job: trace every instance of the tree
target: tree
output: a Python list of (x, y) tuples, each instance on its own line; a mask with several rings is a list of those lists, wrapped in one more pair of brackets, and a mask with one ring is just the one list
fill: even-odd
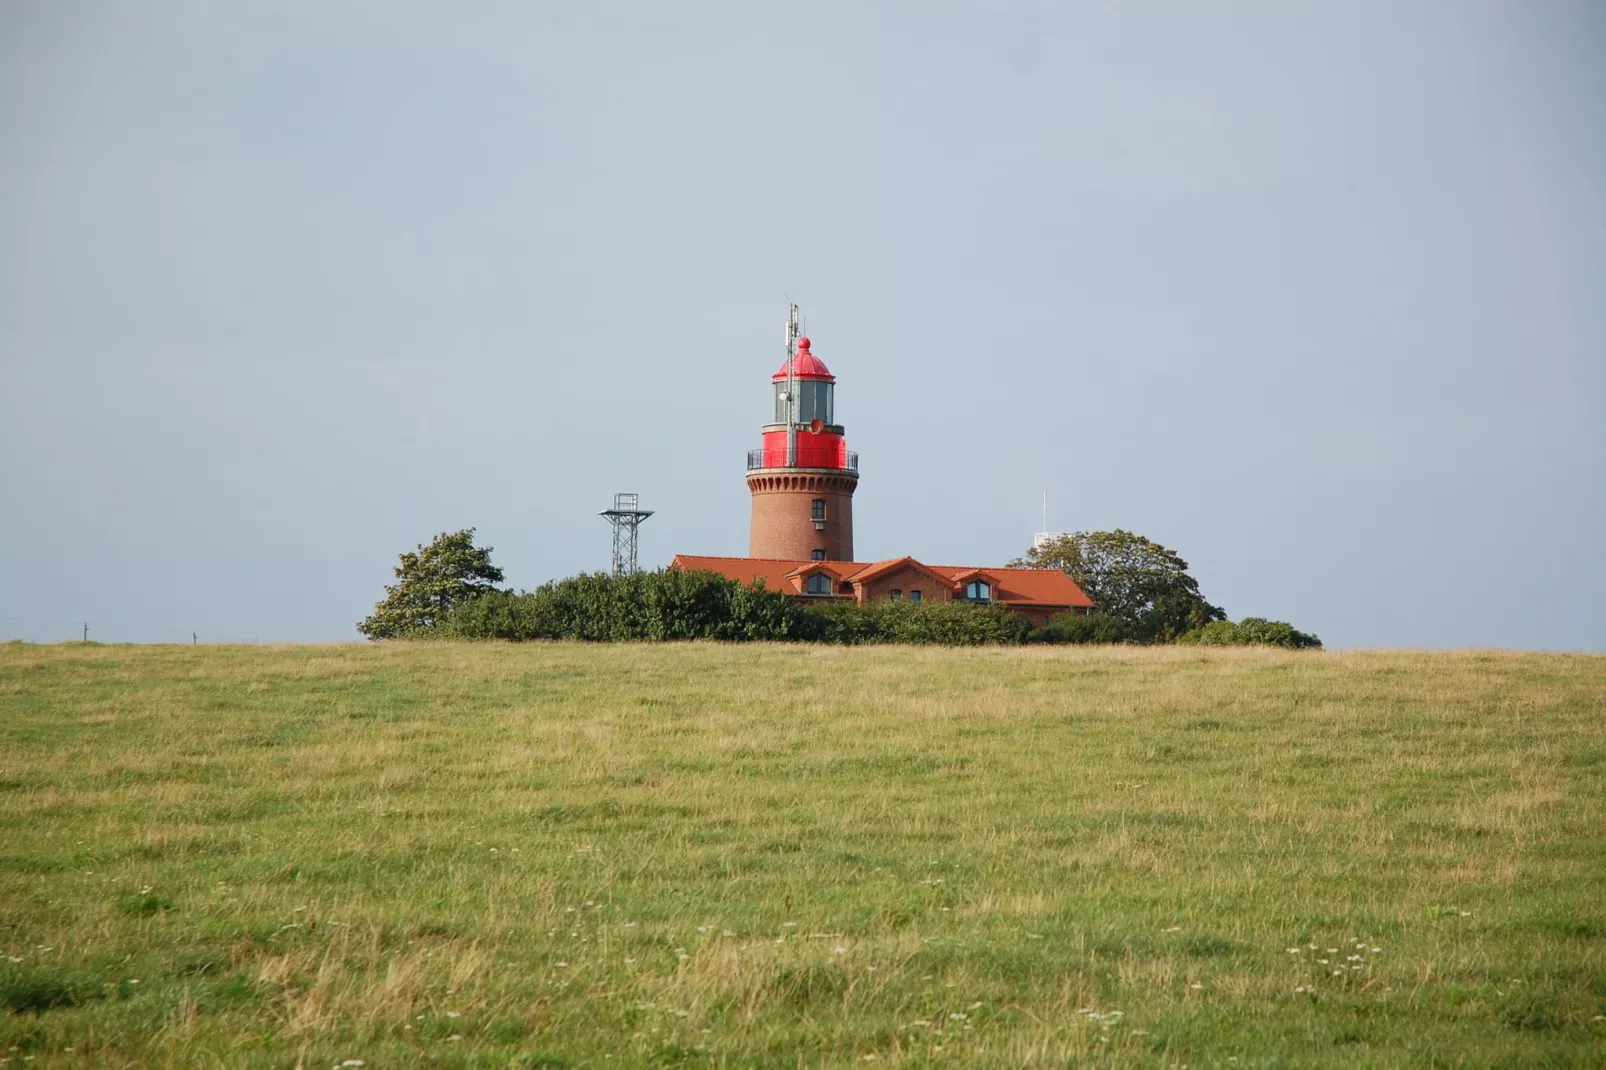
[(400, 555), (400, 565), (394, 570), (398, 583), (386, 586), (386, 597), (375, 606), (375, 612), (357, 625), (357, 629), (372, 640), (409, 637), (432, 628), (452, 610), (495, 590), (495, 584), (503, 581), (503, 571), (490, 563), (491, 547), (478, 548), (473, 545), (474, 528), (438, 535), (430, 544)]
[(1202, 598), (1197, 581), (1188, 573), (1188, 563), (1173, 551), (1145, 537), (1119, 529), (1107, 532), (1079, 532), (1054, 539), (1027, 551), (1027, 557), (1010, 562), (1010, 567), (1063, 569), (1093, 601), (1099, 613), (1120, 621), (1129, 640), (1149, 643), (1170, 641), (1185, 633), (1226, 617), (1223, 610)]

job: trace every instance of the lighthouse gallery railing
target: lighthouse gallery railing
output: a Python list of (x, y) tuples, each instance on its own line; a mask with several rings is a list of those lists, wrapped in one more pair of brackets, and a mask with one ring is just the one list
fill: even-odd
[[(857, 473), (859, 469), (858, 453), (854, 451), (846, 451), (844, 464), (828, 464), (814, 465), (800, 463), (795, 467), (804, 468), (826, 468), (851, 471)], [(781, 463), (772, 465), (765, 465), (765, 450), (761, 448), (747, 451), (747, 471), (765, 468), (784, 468), (784, 450)]]

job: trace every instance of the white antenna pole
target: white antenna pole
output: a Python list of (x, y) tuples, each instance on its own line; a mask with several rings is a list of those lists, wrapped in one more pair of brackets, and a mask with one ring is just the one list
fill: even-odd
[(797, 384), (796, 380), (795, 357), (796, 342), (799, 336), (799, 326), (798, 307), (796, 303), (790, 303), (786, 332), (787, 396), (787, 467), (795, 467), (797, 460), (796, 399)]
[(1043, 516), (1043, 525), (1042, 530), (1045, 532), (1049, 531), (1047, 517), (1047, 500), (1046, 489), (1043, 493), (1043, 504), (1042, 508)]

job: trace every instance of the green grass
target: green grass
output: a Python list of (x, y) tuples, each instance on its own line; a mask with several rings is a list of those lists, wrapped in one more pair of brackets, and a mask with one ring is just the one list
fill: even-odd
[(1606, 657), (1169, 650), (964, 650), (774, 646), (407, 645), (323, 648), (47, 647), (0, 645), (0, 1061), (22, 1065), (397, 1066), (825, 1066), (872, 1061), (913, 1066), (1602, 1066), (1606, 1045)]

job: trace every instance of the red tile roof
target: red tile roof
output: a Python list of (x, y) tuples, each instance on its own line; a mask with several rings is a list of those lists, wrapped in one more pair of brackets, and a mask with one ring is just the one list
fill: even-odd
[(1093, 608), (1093, 602), (1064, 571), (1053, 569), (977, 568), (969, 566), (934, 566), (927, 566), (934, 572), (944, 575), (956, 583), (962, 575), (978, 573), (994, 581), (993, 600), (1013, 604)]
[(952, 578), (938, 573), (910, 556), (905, 556), (900, 558), (878, 561), (849, 572), (846, 578), (855, 583), (864, 583), (898, 569), (907, 567), (915, 569), (928, 575), (939, 582), (952, 587)]
[(978, 568), (970, 566), (929, 566), (908, 557), (867, 563), (849, 562), (676, 555), (671, 566), (693, 571), (712, 571), (742, 583), (753, 584), (761, 579), (768, 590), (800, 594), (801, 588), (794, 574), (803, 569), (823, 564), (840, 579), (859, 582), (883, 573), (892, 567), (907, 564), (924, 569), (957, 586), (960, 576), (981, 573), (994, 582), (993, 601), (1008, 604), (1051, 607), (1092, 607), (1093, 603), (1064, 571), (1049, 569)]
[[(789, 576), (800, 567), (823, 562), (734, 557), (708, 557), (692, 555), (676, 555), (670, 566), (692, 571), (713, 571), (742, 583), (752, 585), (762, 581), (767, 590), (796, 593), (801, 590)], [(839, 567), (847, 563), (835, 562), (830, 564)]]

